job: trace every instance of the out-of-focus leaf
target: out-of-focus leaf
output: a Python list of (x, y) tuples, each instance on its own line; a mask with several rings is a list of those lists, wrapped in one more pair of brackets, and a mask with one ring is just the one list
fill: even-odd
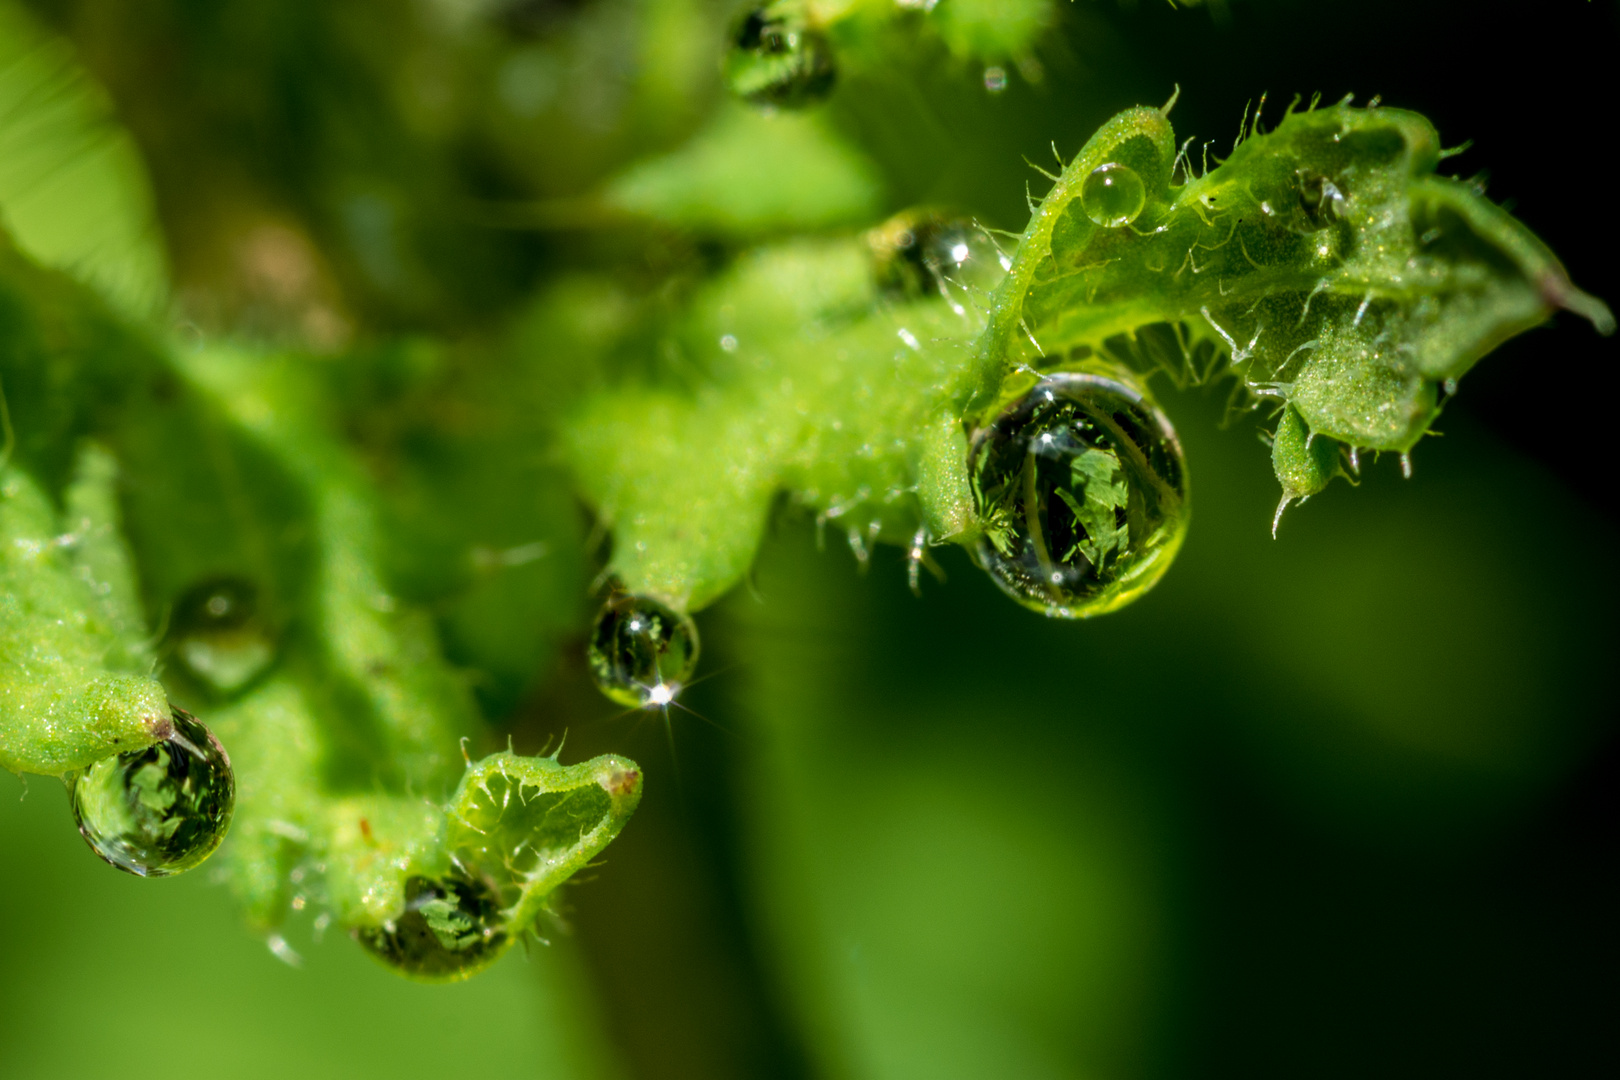
[(42, 31), (14, 0), (0, 0), (0, 223), (12, 233), (21, 248), (45, 264), (64, 269), (95, 288), (127, 314), (149, 316), (166, 300), (167, 286), (166, 260), (143, 163), (135, 144), (115, 119), (110, 101), (76, 63), (70, 45)]
[(795, 113), (766, 113), (730, 106), (680, 149), (635, 165), (608, 185), (607, 203), (675, 227), (739, 237), (790, 230), (815, 230), (867, 220), (878, 208), (882, 184), (874, 167), (815, 116)]

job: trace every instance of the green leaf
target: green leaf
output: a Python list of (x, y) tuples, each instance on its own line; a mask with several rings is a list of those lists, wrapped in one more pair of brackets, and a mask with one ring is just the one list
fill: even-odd
[(1340, 461), (1341, 445), (1330, 437), (1311, 433), (1304, 420), (1293, 406), (1285, 405), (1278, 422), (1272, 445), (1273, 468), (1284, 493), (1273, 521), (1274, 535), (1283, 511), (1291, 501), (1301, 502), (1324, 489), (1336, 477), (1344, 474)]
[[(0, 766), (55, 775), (155, 741), (175, 699), (208, 723), (228, 748), (237, 779), (238, 809), (221, 857), (228, 882), (258, 929), (273, 935), (291, 912), (312, 903), (345, 928), (409, 946), (374, 950), (408, 976), (462, 978), (490, 964), (526, 932), (556, 889), (618, 834), (640, 795), (640, 771), (623, 758), (603, 757), (575, 766), (503, 753), (470, 764), (466, 747), (483, 734), (465, 678), (444, 661), (428, 613), (396, 597), (388, 581), (377, 487), (339, 437), (331, 369), (323, 360), (222, 348), (171, 350), (150, 347), (112, 322), (84, 290), (0, 250), (0, 376), (17, 421), (16, 455), (0, 484)], [(201, 582), (243, 582), (238, 594), (260, 598), (251, 622), (212, 642), (215, 656), (250, 646), (265, 674), (221, 681), (190, 647), (214, 631), (188, 621), (187, 598)], [(422, 942), (392, 930), (419, 916), (445, 932), (461, 918), (434, 889), (457, 874), (501, 901), (481, 926), (477, 953), (467, 953), (465, 936), (449, 935), (455, 947), (424, 962), (409, 950)], [(65, 511), (57, 512), (43, 477), (58, 477), (59, 444), (92, 435), (59, 488)], [(160, 650), (165, 686), (156, 682), (141, 601), (170, 625)]]
[(882, 188), (874, 166), (832, 132), (819, 117), (794, 113), (764, 113), (739, 106), (723, 108), (707, 127), (677, 151), (639, 163), (610, 183), (605, 196), (609, 204), (672, 226), (731, 236), (798, 230), (815, 230), (869, 219), (879, 203)]
[(1025, 56), (1033, 46), (1040, 32), (1052, 23), (1055, 17), (1052, 4), (1044, 0), (944, 0), (933, 9), (932, 16), (942, 38), (953, 54), (992, 60)]
[(93, 287), (128, 315), (149, 316), (164, 302), (167, 289), (166, 259), (143, 163), (132, 139), (117, 123), (109, 100), (79, 67), (68, 44), (44, 32), (18, 3), (0, 0), (0, 224), (13, 233), (19, 246), (41, 262), (67, 271)]
[[(658, 347), (672, 361), (648, 377), (590, 397), (563, 436), (581, 486), (615, 532), (610, 570), (628, 587), (692, 609), (712, 601), (746, 574), (778, 491), (846, 530), (859, 558), (879, 538), (921, 547), (918, 538), (968, 543), (1006, 528), (993, 507), (975, 507), (962, 479), (963, 432), (981, 424), (1045, 373), (1111, 362), (1197, 381), (1229, 368), (1254, 397), (1282, 400), (1303, 426), (1275, 440), (1286, 501), (1321, 490), (1335, 445), (1406, 452), (1437, 413), (1437, 385), (1458, 378), (1492, 346), (1566, 308), (1587, 316), (1605, 333), (1614, 327), (1606, 306), (1574, 288), (1558, 261), (1526, 229), (1466, 184), (1433, 176), (1441, 151), (1432, 126), (1411, 112), (1343, 106), (1290, 114), (1271, 135), (1252, 130), (1227, 162), (1199, 177), (1179, 155), (1164, 111), (1138, 107), (1111, 120), (1074, 157), (1037, 208), (993, 296), (969, 282), (948, 281), (918, 297), (881, 291), (873, 281), (888, 226), (870, 239), (787, 245), (757, 252), (698, 294)], [(1098, 530), (1081, 553), (1096, 564), (1121, 545), (1100, 506), (1075, 511)]]
[[(1412, 112), (1339, 106), (1289, 114), (1274, 133), (1259, 135), (1255, 126), (1226, 162), (1200, 177), (1177, 152), (1169, 121), (1160, 109), (1133, 109), (1106, 124), (1073, 159), (1036, 211), (997, 299), (983, 350), (975, 408), (988, 408), (999, 396), (1004, 378), (1022, 365), (1047, 366), (1096, 352), (1182, 371), (1207, 368), (1213, 355), (1223, 355), (1253, 394), (1290, 401), (1310, 430), (1355, 447), (1406, 452), (1423, 436), (1437, 411), (1436, 385), (1458, 378), (1494, 346), (1565, 308), (1591, 319), (1601, 333), (1613, 332), (1614, 320), (1602, 303), (1575, 289), (1555, 257), (1526, 229), (1467, 184), (1435, 176), (1441, 146), (1432, 125)], [(1132, 169), (1145, 186), (1145, 204), (1129, 224), (1108, 228), (1089, 217), (1082, 192), (1095, 171), (1110, 163)], [(1149, 356), (1139, 333), (1160, 323), (1174, 331), (1167, 355)], [(1179, 164), (1190, 178), (1172, 183)]]
[(166, 735), (171, 711), (161, 686), (150, 676), (151, 662), (143, 647), (144, 630), (139, 611), (132, 606), (131, 572), (119, 538), (111, 491), (112, 468), (104, 452), (89, 447), (81, 458), (79, 476), (68, 492), (69, 518), (63, 521), (38, 483), (15, 465), (0, 471), (0, 718), (0, 766), (11, 771), (61, 775), (112, 755), (147, 747)]

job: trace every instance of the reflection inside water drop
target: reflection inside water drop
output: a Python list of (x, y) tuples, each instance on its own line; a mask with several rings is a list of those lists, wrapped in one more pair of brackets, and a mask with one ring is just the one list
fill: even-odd
[(831, 46), (824, 35), (809, 20), (802, 7), (788, 2), (762, 5), (746, 13), (735, 26), (724, 62), (724, 79), (730, 92), (755, 104), (795, 108), (819, 102), (830, 94), (836, 80), (836, 69)]
[(259, 613), (257, 591), (253, 583), (237, 577), (219, 577), (203, 581), (188, 589), (175, 603), (170, 634), (175, 658), (188, 674), (219, 695), (232, 695), (249, 686), (274, 661), (276, 648), (272, 634)]
[(1130, 224), (1142, 211), (1146, 202), (1146, 186), (1134, 169), (1120, 163), (1106, 163), (1091, 172), (1083, 182), (1080, 197), (1082, 210), (1093, 223), (1106, 228), (1118, 228)]
[(974, 436), (969, 459), (970, 480), (985, 535), (977, 547), (977, 560), (1004, 591), (1026, 606), (1051, 616), (1084, 617), (1117, 609), (1151, 588), (1167, 569), (1185, 533), (1188, 515), (1184, 461), (1176, 435), (1164, 415), (1126, 378), (1087, 373), (1050, 374)]
[(70, 798), (76, 825), (93, 850), (113, 866), (139, 876), (168, 876), (199, 865), (217, 848), (228, 828), (234, 806), (235, 784), (227, 753), (211, 732), (188, 713), (174, 708), (170, 737), (149, 747), (103, 759), (69, 778)]
[(910, 210), (895, 216), (868, 234), (868, 243), (873, 253), (874, 276), (881, 291), (894, 299), (910, 299), (939, 293), (958, 307), (976, 298), (981, 306), (1006, 274), (1008, 261), (989, 233), (971, 219), (934, 210)]
[(681, 687), (690, 679), (698, 658), (699, 642), (694, 621), (652, 597), (623, 594), (611, 598), (598, 615), (587, 650), (587, 662), (595, 683), (609, 699), (626, 706), (654, 708), (670, 705)]
[(438, 879), (412, 876), (405, 881), (405, 912), (386, 926), (354, 929), (354, 937), (379, 959), (407, 976), (431, 981), (451, 981), (469, 977), (497, 958), (508, 942), (495, 891), (488, 882), (457, 870)]

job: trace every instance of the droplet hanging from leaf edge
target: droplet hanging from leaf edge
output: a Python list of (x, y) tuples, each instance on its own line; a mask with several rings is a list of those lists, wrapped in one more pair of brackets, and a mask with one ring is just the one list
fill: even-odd
[(190, 714), (175, 707), (169, 737), (146, 748), (108, 757), (68, 777), (71, 807), (77, 827), (91, 849), (106, 862), (129, 873), (145, 877), (170, 876), (195, 867), (208, 858), (224, 839), (234, 810), (235, 782), (227, 752), (207, 727)]
[(699, 651), (698, 631), (690, 617), (651, 597), (625, 593), (612, 597), (598, 613), (587, 649), (587, 663), (596, 685), (609, 699), (631, 708), (655, 708), (669, 705), (695, 669)]
[(1119, 609), (1151, 589), (1164, 574), (1183, 540), (1188, 520), (1186, 469), (1180, 444), (1169, 421), (1129, 376), (1069, 371), (1046, 376), (973, 435), (967, 469), (983, 533), (975, 558), (1002, 590), (1024, 606), (1053, 617), (1082, 618)]

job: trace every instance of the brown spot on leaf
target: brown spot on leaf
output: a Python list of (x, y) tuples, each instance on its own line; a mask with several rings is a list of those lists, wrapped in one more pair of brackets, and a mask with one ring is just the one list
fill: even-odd
[(624, 796), (635, 790), (640, 780), (640, 771), (636, 769), (626, 769), (614, 768), (598, 782), (612, 796)]

